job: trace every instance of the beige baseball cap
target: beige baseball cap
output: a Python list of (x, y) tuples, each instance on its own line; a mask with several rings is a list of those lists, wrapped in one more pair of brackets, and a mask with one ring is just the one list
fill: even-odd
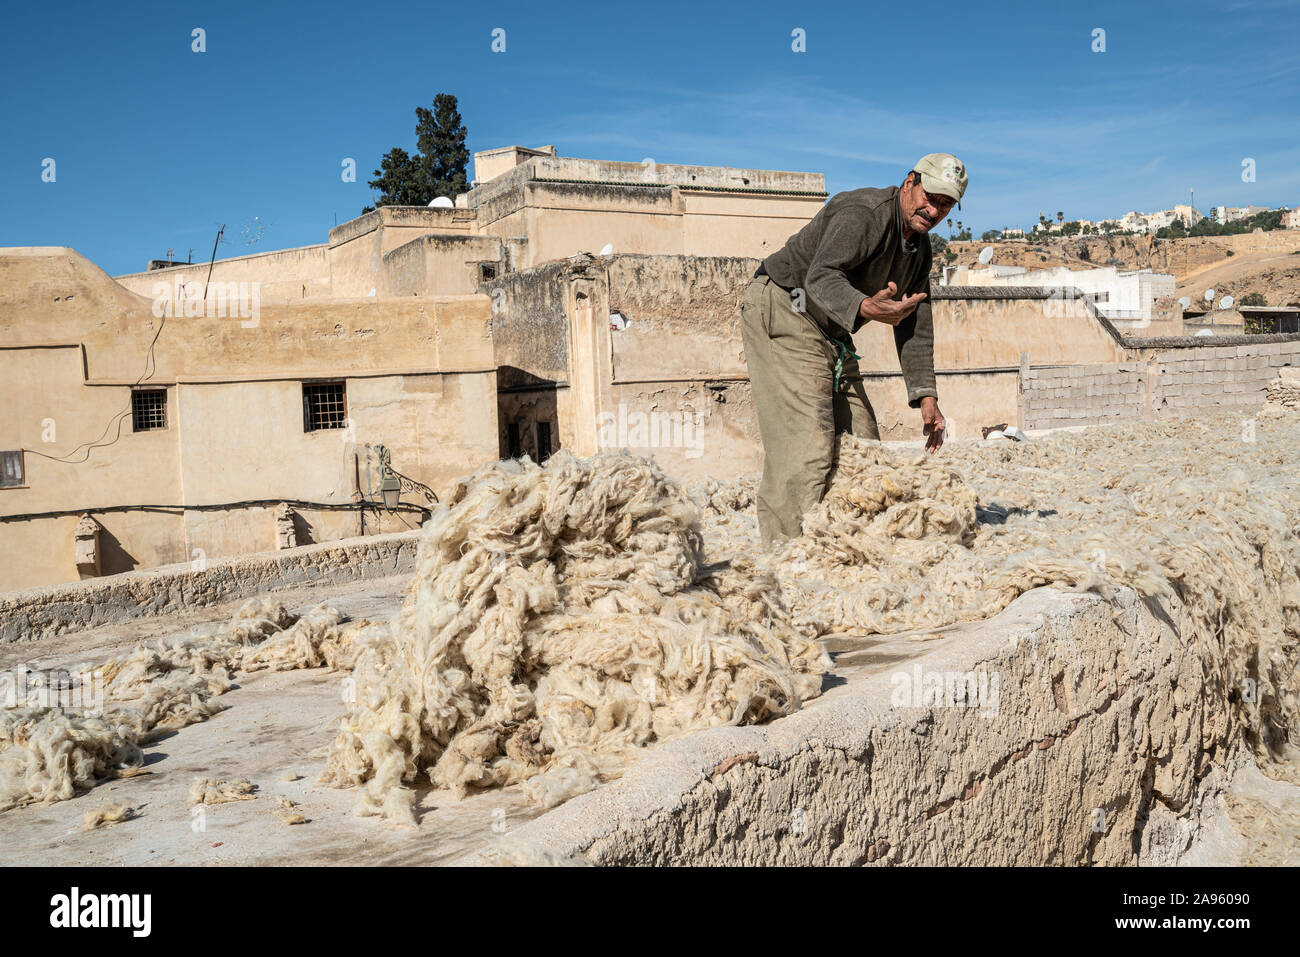
[(965, 166), (957, 157), (949, 153), (933, 153), (923, 156), (912, 168), (920, 174), (923, 188), (928, 192), (949, 196), (956, 200), (960, 209), (960, 201), (968, 184), (968, 179)]

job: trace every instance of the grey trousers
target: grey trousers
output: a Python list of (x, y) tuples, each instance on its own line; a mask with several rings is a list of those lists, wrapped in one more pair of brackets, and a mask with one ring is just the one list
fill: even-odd
[[(764, 451), (764, 466), (757, 501), (759, 527), (764, 547), (800, 535), (803, 515), (822, 499), (832, 468), (835, 434), (846, 431), (864, 439), (880, 439), (876, 418), (864, 390), (857, 360), (845, 355), (838, 391), (833, 388), (837, 352), (810, 316), (795, 310), (790, 293), (764, 275), (752, 279), (742, 299), (742, 337)], [(842, 339), (851, 347), (847, 334)]]

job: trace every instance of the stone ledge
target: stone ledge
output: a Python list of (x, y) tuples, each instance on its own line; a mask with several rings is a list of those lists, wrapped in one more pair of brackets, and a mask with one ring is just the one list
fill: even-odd
[(413, 571), (419, 530), (347, 539), (207, 561), (201, 570), (185, 563), (0, 594), (0, 642), (28, 641), (142, 617), (167, 615), (301, 584), (331, 584), (376, 578)]
[[(949, 630), (927, 653), (904, 661), (917, 636), (885, 639), (839, 653), (836, 674), (842, 680), (802, 710), (765, 726), (714, 728), (650, 750), (622, 779), (580, 796), (459, 861), (464, 864), (575, 858), (601, 864), (815, 864), (1118, 865), (1175, 863), (1196, 836), (1206, 801), (1216, 799), (1246, 755), (1232, 736), (1226, 703), (1202, 681), (1195, 650), (1173, 628), (1180, 610), (1156, 606), (1123, 588), (1112, 601), (1045, 588), (1025, 594), (994, 619)], [(958, 707), (892, 707), (900, 676), (919, 668), (924, 674), (985, 672), (1000, 679), (993, 713)]]

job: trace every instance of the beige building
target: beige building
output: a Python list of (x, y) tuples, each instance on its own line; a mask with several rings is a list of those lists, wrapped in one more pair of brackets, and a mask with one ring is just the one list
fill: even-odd
[[(327, 243), (217, 261), (210, 281), (219, 288), (231, 283), (258, 282), (262, 304), (367, 297), (470, 294), (492, 277), (585, 252), (766, 256), (815, 215), (826, 198), (823, 174), (664, 164), (615, 162), (557, 157), (552, 146), (535, 150), (514, 146), (474, 154), (476, 186), (458, 198), (455, 207), (384, 207), (331, 229)], [(127, 289), (151, 298), (179, 288), (201, 298), (209, 267), (202, 262), (114, 277)]]
[(1177, 204), (1173, 208), (1149, 213), (1144, 213), (1133, 211), (1127, 213), (1118, 221), (1120, 230), (1139, 233), (1153, 233), (1162, 228), (1170, 226), (1176, 219), (1181, 221), (1186, 229), (1196, 225), (1202, 217), (1202, 213), (1188, 204)]
[[(207, 264), (169, 267), (112, 279), (75, 251), (58, 247), (0, 249), (0, 398), (8, 414), (0, 425), (0, 590), (414, 527), (453, 480), (483, 463), (523, 450), (542, 458), (566, 441), (557, 412), (539, 418), (534, 401), (525, 429), (498, 414), (498, 368), (508, 402), (519, 403), (544, 355), (566, 356), (566, 343), (530, 335), (547, 292), (515, 301), (507, 317), (502, 279), (585, 251), (709, 256), (727, 252), (763, 257), (814, 216), (826, 197), (820, 174), (558, 158), (553, 149), (505, 148), (475, 156), (477, 184), (451, 208), (384, 207), (331, 230), (327, 243), (218, 261), (206, 285)], [(381, 505), (386, 459), (401, 489), (398, 509)], [(567, 393), (567, 365), (556, 379)]]
[[(0, 400), (10, 414), (0, 421), (0, 591), (415, 527), (457, 478), (497, 458), (624, 448), (654, 457), (676, 478), (724, 480), (757, 473), (763, 458), (739, 330), (739, 303), (757, 262), (815, 214), (826, 197), (819, 174), (603, 162), (556, 157), (553, 148), (508, 147), (475, 156), (477, 184), (451, 208), (384, 208), (337, 227), (323, 244), (219, 262), (205, 292), (200, 267), (178, 266), (112, 279), (70, 248), (0, 249)], [(1082, 363), (1151, 364), (1150, 347), (1125, 337), (1102, 312), (1101, 296), (1051, 286), (981, 285), (964, 273), (958, 285), (932, 287), (940, 400), (954, 436), (970, 438), (990, 424), (1056, 420), (1025, 398), (1035, 369)], [(855, 337), (868, 395), (886, 439), (918, 439), (920, 415), (908, 405), (890, 328), (872, 322)]]
[[(495, 458), (495, 377), (489, 300), (482, 296), (450, 296), (263, 306), (252, 318), (225, 315), (158, 316), (151, 301), (128, 291), (74, 251), (66, 248), (25, 248), (0, 251), (0, 401), (8, 413), (0, 430), (0, 451), (6, 463), (0, 495), (0, 590), (168, 564), (414, 527), (432, 502), (420, 486), (440, 489), (473, 464)], [(400, 511), (380, 508), (380, 445), (388, 451), (392, 468), (408, 478)]]

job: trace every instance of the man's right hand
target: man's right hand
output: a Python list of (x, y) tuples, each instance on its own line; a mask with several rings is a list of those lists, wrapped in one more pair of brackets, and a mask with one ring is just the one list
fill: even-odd
[(926, 296), (924, 292), (906, 296), (901, 301), (894, 298), (897, 294), (897, 284), (891, 281), (886, 288), (879, 291), (873, 296), (863, 299), (859, 308), (859, 316), (865, 319), (879, 321), (894, 326), (913, 312), (916, 307)]

